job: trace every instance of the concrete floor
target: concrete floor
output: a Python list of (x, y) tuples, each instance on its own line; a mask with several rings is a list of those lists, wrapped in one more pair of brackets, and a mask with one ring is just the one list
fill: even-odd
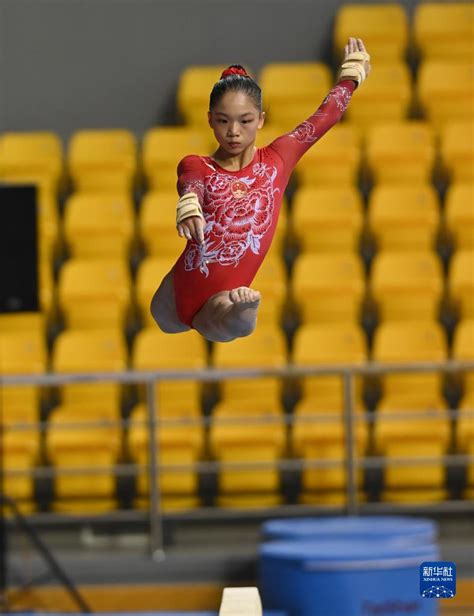
[[(165, 543), (162, 558), (151, 558), (147, 535), (143, 532), (109, 532), (105, 529), (95, 529), (89, 526), (73, 529), (43, 529), (40, 536), (63, 568), (76, 584), (149, 583), (221, 582), (225, 583), (254, 580), (257, 576), (257, 551), (260, 540), (260, 520), (209, 522), (177, 522), (165, 525)], [(439, 527), (439, 542), (442, 558), (456, 563), (458, 577), (474, 578), (474, 518), (468, 515), (452, 514), (436, 517)], [(27, 539), (18, 532), (9, 532), (8, 568), (8, 583), (16, 585), (47, 572), (45, 563), (31, 547)], [(58, 583), (50, 576), (46, 576), (44, 583)]]

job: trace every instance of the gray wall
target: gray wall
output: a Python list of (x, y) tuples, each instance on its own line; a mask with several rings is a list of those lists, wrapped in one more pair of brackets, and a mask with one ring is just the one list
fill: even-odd
[[(189, 64), (242, 63), (258, 74), (263, 64), (273, 61), (318, 59), (331, 62), (331, 41), (334, 16), (342, 1), (314, 0), (0, 0), (0, 130), (55, 130), (67, 139), (73, 130), (88, 127), (128, 127), (139, 135), (156, 123), (175, 123), (175, 93), (180, 72)], [(416, 0), (404, 0), (410, 14), (416, 4)]]

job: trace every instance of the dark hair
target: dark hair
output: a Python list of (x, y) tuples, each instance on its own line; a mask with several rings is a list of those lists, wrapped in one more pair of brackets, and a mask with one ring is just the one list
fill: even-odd
[(256, 81), (248, 74), (243, 66), (236, 64), (230, 66), (223, 72), (219, 81), (215, 83), (210, 96), (209, 110), (212, 110), (217, 104), (225, 93), (229, 91), (242, 91), (253, 99), (254, 104), (261, 113), (262, 109), (262, 93), (260, 88)]

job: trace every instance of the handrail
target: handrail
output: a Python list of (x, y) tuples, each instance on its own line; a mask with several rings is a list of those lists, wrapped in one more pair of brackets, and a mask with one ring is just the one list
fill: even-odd
[(220, 369), (213, 368), (199, 369), (167, 370), (150, 370), (146, 371), (134, 370), (111, 372), (90, 372), (64, 373), (52, 372), (40, 374), (0, 375), (0, 386), (7, 385), (38, 385), (49, 386), (100, 381), (111, 381), (126, 384), (137, 384), (160, 380), (195, 380), (205, 382), (213, 382), (225, 379), (271, 377), (300, 377), (318, 375), (332, 375), (345, 374), (374, 376), (381, 374), (407, 372), (429, 372), (433, 371), (450, 372), (462, 372), (474, 369), (474, 360), (465, 361), (448, 360), (432, 362), (409, 362), (401, 363), (375, 362), (371, 361), (359, 364), (339, 364), (306, 366), (290, 364), (280, 367), (275, 367)]
[[(255, 416), (251, 414), (239, 415), (223, 415), (216, 418), (211, 416), (181, 417), (156, 417), (156, 426), (161, 427), (193, 426), (210, 427), (217, 425), (263, 425), (282, 424), (291, 426), (297, 420), (293, 413), (284, 413), (280, 415), (271, 415), (258, 412)], [(470, 409), (457, 409), (427, 410), (422, 411), (390, 409), (387, 414), (383, 413), (383, 418), (398, 421), (406, 420), (408, 411), (410, 420), (415, 419), (456, 419), (460, 416), (474, 418), (474, 408)], [(87, 419), (79, 421), (75, 420), (64, 422), (55, 426), (55, 430), (68, 430), (78, 428), (103, 427), (119, 427), (128, 428), (138, 426), (149, 426), (148, 420), (142, 419)], [(339, 423), (344, 415), (336, 411), (329, 411), (319, 410), (313, 413), (305, 413), (297, 418), (299, 423), (318, 424)], [(22, 421), (16, 422), (8, 421), (8, 431), (27, 432), (35, 431), (44, 432), (51, 427), (49, 421), (26, 422)], [(356, 423), (361, 422), (374, 423), (382, 417), (380, 411), (357, 411), (354, 418)]]

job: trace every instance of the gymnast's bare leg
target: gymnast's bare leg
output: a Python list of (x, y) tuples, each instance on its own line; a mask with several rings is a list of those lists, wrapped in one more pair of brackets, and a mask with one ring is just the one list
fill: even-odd
[[(202, 336), (213, 342), (228, 342), (240, 337), (249, 336), (255, 329), (259, 304), (262, 297), (259, 292), (245, 287), (240, 288), (220, 292), (211, 297), (194, 317), (193, 326)], [(152, 300), (150, 309), (153, 317), (161, 330), (167, 333), (181, 333), (191, 329), (179, 320), (176, 307), (172, 275), (171, 271), (164, 279)]]

